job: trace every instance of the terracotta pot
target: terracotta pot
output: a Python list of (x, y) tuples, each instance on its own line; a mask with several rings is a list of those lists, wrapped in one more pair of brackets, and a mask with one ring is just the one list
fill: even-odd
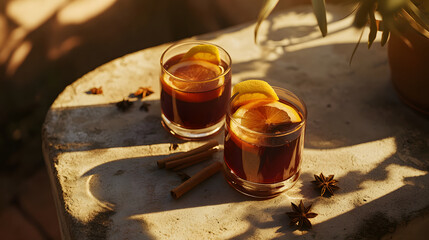
[(413, 29), (410, 28), (402, 31), (404, 37), (409, 41), (410, 45), (408, 45), (398, 36), (394, 34), (391, 34), (388, 45), (388, 54), (391, 73), (391, 79), (396, 90), (401, 99), (409, 106), (429, 116), (429, 39), (420, 34)]

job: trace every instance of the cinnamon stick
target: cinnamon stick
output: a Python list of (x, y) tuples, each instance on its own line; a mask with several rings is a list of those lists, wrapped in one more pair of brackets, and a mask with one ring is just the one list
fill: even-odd
[(176, 172), (189, 167), (193, 165), (206, 160), (210, 158), (208, 157), (203, 157), (205, 158), (198, 159), (194, 161), (186, 163), (185, 163), (174, 168), (172, 170)]
[(182, 158), (188, 157), (192, 155), (206, 151), (220, 144), (215, 140), (212, 140), (207, 143), (199, 147), (189, 151), (180, 153), (166, 158), (161, 159), (157, 161), (157, 164), (159, 168), (164, 168), (166, 163), (170, 161), (173, 161)]
[(171, 194), (174, 199), (177, 199), (200, 183), (202, 182), (217, 172), (222, 169), (222, 165), (223, 164), (218, 161), (216, 161), (196, 174), (180, 185), (171, 191)]
[(218, 151), (218, 149), (214, 148), (209, 149), (209, 150), (202, 152), (186, 157), (170, 161), (169, 161), (165, 163), (165, 167), (166, 169), (170, 169), (175, 168), (181, 165), (192, 163), (197, 163), (202, 161), (208, 158), (209, 156)]

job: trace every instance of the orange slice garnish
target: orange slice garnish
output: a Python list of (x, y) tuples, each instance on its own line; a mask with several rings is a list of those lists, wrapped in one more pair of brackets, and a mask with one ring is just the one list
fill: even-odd
[(219, 66), (206, 61), (198, 60), (191, 60), (187, 61), (182, 61), (174, 65), (167, 70), (178, 78), (184, 79), (188, 81), (200, 81), (209, 80), (215, 78), (221, 74), (223, 70)]
[[(215, 78), (223, 73), (223, 68), (209, 62), (200, 60), (191, 60), (187, 61), (180, 62), (170, 67), (168, 70), (173, 76), (164, 75), (164, 81), (172, 87), (185, 92), (199, 92), (208, 91), (222, 85), (224, 81), (224, 77)], [(212, 79), (214, 81), (208, 81)]]
[(302, 119), (301, 115), (290, 105), (277, 101), (269, 99), (264, 99), (262, 100), (257, 100), (244, 105), (238, 108), (232, 116), (232, 120), (230, 122), (230, 128), (236, 136), (246, 142), (253, 144), (258, 144), (259, 140), (253, 136), (249, 135), (238, 126), (242, 126), (255, 132), (273, 134), (286, 131), (291, 128), (293, 123), (300, 123)]

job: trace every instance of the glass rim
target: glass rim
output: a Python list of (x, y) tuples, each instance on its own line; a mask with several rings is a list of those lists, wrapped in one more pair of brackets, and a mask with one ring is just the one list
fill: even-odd
[[(188, 82), (192, 81), (194, 83), (205, 83), (214, 81), (226, 76), (231, 70), (232, 61), (230, 56), (228, 52), (223, 48), (218, 45), (209, 42), (203, 41), (181, 41), (183, 42), (178, 42), (171, 45), (163, 52), (160, 59), (160, 63), (162, 71), (164, 72), (171, 77), (172, 77), (176, 80), (178, 80), (184, 82)], [(225, 53), (227, 57), (227, 60), (229, 60), (229, 65), (227, 62), (227, 67), (223, 72), (223, 73), (213, 78), (199, 81), (200, 80), (190, 80), (178, 77), (173, 74), (163, 67), (165, 62), (164, 59), (167, 52), (174, 48), (179, 47), (185, 45), (198, 45), (202, 44), (205, 44), (214, 46)]]
[[(251, 134), (253, 134), (268, 137), (282, 137), (286, 135), (292, 134), (300, 129), (306, 124), (307, 120), (307, 109), (305, 104), (304, 101), (295, 94), (287, 89), (275, 86), (271, 86), (275, 90), (279, 90), (284, 91), (289, 94), (293, 97), (297, 99), (302, 105), (302, 110), (303, 120), (299, 124), (292, 128), (287, 130), (288, 131), (283, 131), (276, 133), (268, 133), (256, 131), (244, 126), (236, 121), (232, 116), (231, 109), (231, 104), (234, 99), (238, 94), (237, 93), (231, 97), (231, 98), (228, 102), (226, 114), (230, 121), (234, 122), (239, 128)], [(292, 104), (296, 107), (295, 104), (291, 103)], [(282, 99), (281, 97), (278, 98)], [(301, 110), (301, 108), (298, 109)]]

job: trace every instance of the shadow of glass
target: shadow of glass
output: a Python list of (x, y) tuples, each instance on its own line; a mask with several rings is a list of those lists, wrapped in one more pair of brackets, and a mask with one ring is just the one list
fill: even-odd
[[(276, 229), (272, 231), (275, 231), (279, 236), (271, 239), (283, 239), (286, 237), (292, 237), (294, 229), (289, 226), (289, 217), (284, 213), (291, 211), (291, 208), (283, 207), (279, 208), (267, 208), (257, 214), (251, 211), (248, 212), (244, 219), (250, 223), (247, 229), (241, 233), (234, 236), (233, 239), (248, 239), (256, 236), (258, 231), (269, 229)], [(268, 220), (265, 216), (269, 216)]]
[[(253, 202), (258, 200), (245, 196), (232, 189), (225, 180), (222, 173), (218, 173), (203, 182), (176, 200), (171, 197), (170, 192), (174, 187), (179, 186), (182, 182), (181, 177), (175, 172), (157, 167), (156, 161), (166, 156), (155, 156), (136, 158), (120, 159), (99, 165), (84, 173), (81, 178), (87, 178), (87, 193), (100, 202), (109, 207), (105, 211), (112, 214), (105, 220), (120, 219), (116, 226), (135, 226), (132, 239), (152, 239), (152, 229), (148, 228), (153, 220), (150, 216), (159, 216), (166, 218), (176, 215), (177, 220), (194, 222), (194, 218), (186, 220), (190, 216), (174, 213), (186, 209), (192, 209), (211, 208), (211, 206), (229, 206), (233, 203), (244, 202)], [(212, 159), (181, 171), (191, 176), (214, 161), (220, 161), (223, 157), (223, 152), (217, 152)], [(100, 224), (96, 218), (92, 221), (81, 226), (87, 229), (93, 224)], [(111, 228), (111, 224), (104, 226), (105, 231)], [(121, 231), (121, 237), (131, 233)], [(140, 228), (144, 231), (134, 231)], [(250, 222), (253, 227), (254, 222)]]
[[(176, 186), (178, 186), (183, 182), (177, 172), (157, 168), (156, 161), (166, 156), (152, 156), (149, 157), (121, 159), (102, 164), (84, 173), (81, 177), (88, 178), (89, 191), (94, 197), (102, 202), (107, 202), (113, 205), (116, 210), (126, 212), (128, 216), (150, 213), (169, 211), (179, 209), (191, 208), (236, 202), (254, 200), (240, 194), (230, 187), (224, 179), (222, 174), (217, 174), (200, 184), (177, 200), (171, 198), (170, 191)], [(213, 161), (223, 158), (222, 152), (215, 154), (212, 160), (204, 162), (184, 170), (182, 170), (191, 176), (209, 164)], [(216, 189), (216, 191), (209, 191), (209, 189)]]

